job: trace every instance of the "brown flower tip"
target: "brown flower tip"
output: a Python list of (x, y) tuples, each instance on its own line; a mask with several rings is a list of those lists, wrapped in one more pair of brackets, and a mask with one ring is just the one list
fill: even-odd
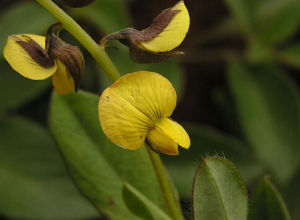
[(185, 53), (181, 51), (173, 51), (158, 53), (151, 53), (147, 51), (140, 49), (139, 47), (132, 43), (130, 43), (129, 47), (130, 51), (130, 55), (131, 59), (138, 63), (145, 64), (150, 63), (154, 63), (161, 62), (175, 56), (182, 55)]
[(166, 9), (157, 16), (149, 27), (141, 31), (137, 30), (133, 28), (126, 28), (119, 31), (106, 36), (105, 37), (101, 39), (100, 43), (101, 47), (105, 45), (107, 41), (112, 40), (128, 40), (132, 42), (136, 42), (147, 41), (151, 40), (164, 30), (176, 13), (178, 13), (178, 10), (174, 10)]
[(18, 38), (17, 36), (13, 36), (13, 37), (18, 44), (23, 48), (36, 63), (45, 68), (51, 67), (55, 64), (54, 63), (53, 59), (50, 58), (46, 50), (44, 49), (37, 43), (28, 36), (26, 35), (22, 35), (23, 39)]

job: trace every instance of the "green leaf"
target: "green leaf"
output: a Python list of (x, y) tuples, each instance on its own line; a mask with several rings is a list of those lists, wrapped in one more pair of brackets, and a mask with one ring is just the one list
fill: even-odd
[(235, 138), (209, 127), (194, 125), (184, 125), (191, 139), (191, 146), (189, 150), (181, 150), (179, 157), (163, 157), (165, 163), (174, 181), (179, 193), (182, 197), (188, 198), (192, 189), (192, 184), (196, 167), (195, 162), (199, 161), (201, 157), (208, 156), (213, 156), (217, 155), (222, 156), (234, 162), (240, 171), (243, 178), (247, 183), (250, 183), (263, 173), (263, 168), (257, 161), (245, 144)]
[(159, 220), (170, 220), (172, 219), (168, 216), (158, 207), (151, 201), (132, 186), (128, 183), (124, 183), (123, 190), (122, 192), (123, 198), (128, 208), (135, 214), (143, 219), (150, 220), (158, 219)]
[(247, 194), (246, 189), (238, 172), (231, 162), (225, 159), (214, 157), (209, 157), (203, 159), (198, 168), (195, 176), (193, 188), (193, 200), (194, 220), (205, 220), (209, 219), (220, 220), (246, 220), (247, 216)]
[(20, 2), (13, 4), (10, 8), (6, 8), (0, 15), (0, 28), (1, 32), (0, 39), (0, 59), (3, 57), (2, 53), (7, 37), (12, 34), (28, 33), (37, 34), (41, 34), (45, 35), (47, 29), (51, 24), (55, 22), (55, 20), (50, 13), (46, 13), (40, 6), (32, 1), (20, 1)]
[(9, 65), (9, 64), (2, 60), (0, 63), (0, 86), (1, 90), (0, 97), (0, 115), (10, 110), (18, 108), (37, 97), (41, 95), (45, 90), (49, 88), (49, 80), (35, 81), (27, 79), (23, 77), (13, 70)]
[(291, 216), (291, 219), (300, 219), (300, 211), (299, 207), (300, 201), (300, 186), (299, 188), (300, 182), (300, 175), (297, 175), (288, 185), (284, 185), (286, 186), (280, 188), (281, 192), (284, 192), (284, 198), (286, 202), (286, 204), (289, 209), (288, 209)]
[(300, 114), (299, 97), (298, 92), (294, 84), (284, 75), (277, 69), (271, 65), (266, 64), (262, 66), (246, 66), (240, 63), (232, 63), (229, 69), (228, 79), (236, 102), (236, 105), (242, 128), (248, 141), (251, 145), (258, 158), (275, 174), (279, 181), (284, 182), (288, 181), (293, 175), (299, 166), (300, 157), (298, 156), (300, 152), (299, 144), (300, 142)]
[(0, 121), (0, 214), (18, 219), (79, 219), (97, 216), (94, 208), (80, 196), (68, 176), (59, 154), (53, 142), (48, 133), (40, 126), (26, 119), (19, 117), (13, 117)]
[(280, 61), (292, 67), (300, 69), (300, 42), (297, 42), (292, 45), (279, 51), (275, 54), (279, 60)]
[(300, 23), (300, 0), (284, 0), (286, 1), (278, 0), (270, 0), (263, 3), (258, 11), (256, 20), (257, 20), (259, 36), (263, 43), (268, 44), (280, 43), (287, 38), (296, 33), (299, 27)]
[(77, 93), (64, 96), (53, 94), (50, 118), (50, 128), (73, 178), (77, 186), (80, 190), (94, 205), (97, 209), (110, 218), (115, 220), (140, 219), (131, 213), (122, 199), (122, 190), (124, 181), (128, 182), (163, 211), (167, 210), (159, 185), (150, 160), (144, 147), (135, 151), (129, 151), (113, 145), (105, 136), (102, 132), (98, 118), (98, 113), (97, 109), (99, 98), (94, 95), (82, 92)]
[(249, 220), (289, 220), (291, 219), (285, 204), (279, 193), (267, 177), (264, 177), (260, 184), (257, 187), (252, 196), (251, 202), (251, 206)]
[(254, 30), (254, 22), (255, 10), (257, 6), (258, 0), (224, 0), (224, 1), (229, 9), (235, 21), (246, 34), (253, 34)]

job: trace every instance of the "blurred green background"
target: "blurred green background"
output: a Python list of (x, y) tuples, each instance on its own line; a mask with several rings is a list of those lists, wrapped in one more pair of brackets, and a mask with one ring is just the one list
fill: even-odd
[[(178, 105), (172, 118), (182, 123), (190, 135), (192, 144), (189, 151), (180, 150), (180, 156), (163, 158), (179, 192), (186, 216), (190, 215), (191, 192), (194, 173), (200, 158), (209, 155), (220, 155), (232, 160), (240, 172), (247, 186), (250, 197), (255, 187), (264, 175), (268, 175), (281, 194), (293, 219), (300, 219), (300, 103), (299, 94), (300, 72), (300, 0), (185, 0), (191, 16), (190, 31), (180, 48), (186, 52), (184, 56), (158, 64), (144, 65), (136, 64), (128, 57), (128, 49), (117, 42), (112, 42), (107, 51), (122, 74), (139, 70), (150, 70), (162, 74), (172, 82), (179, 96)], [(31, 81), (22, 77), (12, 70), (0, 52), (0, 220), (2, 219), (96, 219), (97, 213), (91, 205), (79, 195), (68, 176), (48, 128), (48, 117), (51, 92), (51, 80)], [(177, 1), (141, 0), (97, 0), (90, 6), (78, 9), (63, 8), (97, 41), (106, 34), (131, 26), (142, 29), (148, 26), (156, 15), (162, 10), (173, 5)], [(56, 21), (48, 12), (33, 1), (0, 0), (0, 51), (2, 50), (8, 35), (22, 33), (44, 34), (48, 27)], [(103, 89), (110, 83), (87, 52), (81, 47), (85, 57), (87, 69), (80, 88), (100, 95)], [(66, 41), (78, 45), (73, 37), (64, 32), (62, 38)]]

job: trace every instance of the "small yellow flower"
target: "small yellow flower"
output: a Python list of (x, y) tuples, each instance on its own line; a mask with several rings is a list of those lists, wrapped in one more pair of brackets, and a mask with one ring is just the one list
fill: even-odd
[(162, 32), (161, 32), (151, 40), (138, 42), (138, 46), (148, 51), (153, 52), (165, 52), (170, 51), (177, 47), (181, 44), (185, 37), (188, 31), (190, 22), (190, 19), (188, 11), (184, 3), (184, 1), (179, 1), (176, 5), (171, 8), (170, 11), (177, 12), (167, 25), (163, 30)]
[[(18, 35), (12, 35), (8, 37), (6, 44), (4, 48), (4, 57), (14, 70), (23, 76), (29, 79), (36, 80), (42, 80), (48, 78), (52, 76), (52, 83), (56, 92), (61, 95), (66, 94), (72, 92), (76, 89), (76, 82), (70, 71), (65, 64), (68, 64), (65, 59), (59, 59), (54, 55), (58, 50), (57, 48), (53, 48), (53, 54), (48, 54), (46, 50), (46, 37), (37, 35), (29, 34), (20, 34)], [(74, 53), (78, 54), (78, 49), (74, 49), (77, 51)], [(83, 59), (81, 53), (80, 53), (79, 57)], [(84, 66), (84, 62), (79, 64)], [(70, 45), (69, 47), (76, 48)]]
[(180, 55), (184, 53), (180, 51), (171, 51), (180, 45), (184, 39), (188, 31), (190, 23), (190, 19), (188, 11), (185, 5), (183, 0), (172, 7), (167, 9), (162, 12), (154, 19), (152, 23), (149, 27), (145, 29), (140, 31), (133, 28), (126, 28), (124, 29), (106, 36), (101, 40), (100, 45), (104, 46), (108, 40), (118, 40), (130, 48), (130, 55), (133, 60), (140, 63), (146, 63), (159, 62), (173, 56)]
[(171, 83), (165, 78), (157, 73), (145, 71), (130, 73), (123, 76), (103, 92), (100, 98), (98, 109), (100, 123), (104, 132), (113, 143), (123, 148), (130, 150), (135, 150), (140, 148), (146, 142), (156, 151), (171, 155), (178, 155), (178, 145), (186, 149), (190, 147), (190, 139), (184, 128), (174, 121), (169, 118), (171, 115), (176, 105), (176, 93)]

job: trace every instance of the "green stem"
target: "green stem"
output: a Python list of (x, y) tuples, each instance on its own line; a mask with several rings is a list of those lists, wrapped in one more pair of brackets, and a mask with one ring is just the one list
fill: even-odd
[[(107, 75), (112, 82), (116, 81), (120, 76), (118, 71), (106, 53), (105, 48), (98, 45), (78, 24), (68, 15), (60, 8), (54, 3), (50, 0), (35, 0), (40, 4), (61, 22), (64, 28), (70, 33), (87, 49)], [(159, 155), (147, 147), (146, 147), (154, 168), (156, 174), (166, 203), (169, 209), (171, 216), (173, 220), (182, 220), (184, 219), (182, 215), (180, 207), (176, 200), (171, 188), (166, 172)]]
[(85, 47), (94, 58), (99, 65), (106, 73), (109, 78), (112, 82), (116, 81), (120, 76), (118, 71), (106, 53), (104, 47), (100, 47), (78, 24), (68, 15), (60, 8), (54, 3), (50, 0), (35, 0), (60, 21), (65, 29), (70, 33)]
[(161, 188), (163, 196), (169, 209), (171, 216), (173, 220), (184, 220), (180, 207), (175, 197), (170, 184), (167, 174), (160, 157), (157, 153), (150, 149), (150, 147), (146, 145), (147, 151), (149, 156), (151, 160)]

